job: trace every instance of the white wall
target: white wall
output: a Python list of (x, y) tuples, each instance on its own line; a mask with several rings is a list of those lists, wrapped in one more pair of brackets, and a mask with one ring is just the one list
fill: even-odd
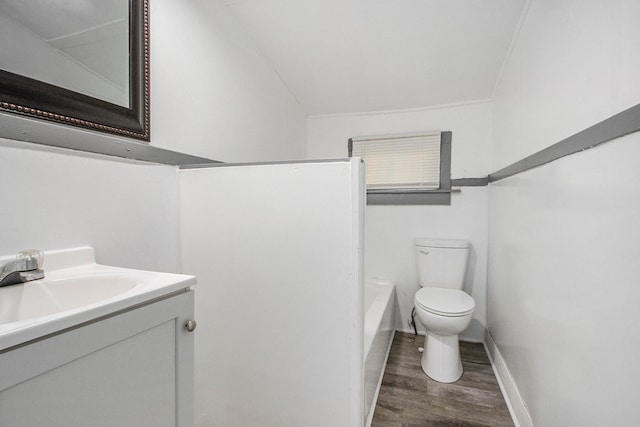
[(152, 144), (168, 149), (228, 162), (238, 162), (305, 159), (306, 115), (267, 61), (255, 51), (252, 43), (233, 20), (221, 0), (156, 0), (151, 5), (151, 83), (152, 93), (151, 128)]
[(363, 188), (362, 166), (357, 160), (336, 162), (222, 167), (180, 171), (182, 259), (185, 273), (197, 275), (199, 282), (196, 294), (196, 422), (196, 426), (327, 426), (346, 427), (363, 425), (363, 285), (361, 275)]
[(615, 0), (608, 2), (593, 0), (531, 0), (527, 15), (521, 27), (517, 43), (510, 56), (495, 93), (493, 170), (497, 170), (507, 165), (548, 146), (636, 104), (640, 98), (640, 85), (636, 83), (640, 64), (640, 57), (637, 53), (640, 42), (640, 32), (636, 23), (640, 13), (640, 4), (633, 0)]
[[(417, 237), (439, 237), (466, 238), (472, 242), (473, 248), (465, 290), (472, 295), (477, 304), (472, 324), (463, 335), (465, 339), (482, 340), (485, 322), (486, 264), (487, 230), (487, 187), (462, 187), (462, 194), (452, 194), (452, 206), (368, 206), (366, 210), (365, 231), (365, 275), (389, 279), (396, 283), (399, 306), (396, 328), (410, 331), (408, 324), (415, 294), (418, 289), (413, 240)], [(491, 102), (478, 102), (430, 109), (372, 114), (310, 117), (308, 121), (307, 151), (309, 158), (347, 157), (347, 142), (350, 137), (357, 136), (432, 130), (453, 131), (452, 150), (452, 178), (485, 177), (489, 173), (491, 134)]]
[(59, 149), (34, 150), (27, 144), (0, 139), (0, 199), (3, 207), (0, 211), (0, 222), (3, 228), (0, 243), (0, 254), (9, 255), (28, 248), (50, 250), (89, 245), (95, 248), (98, 262), (113, 265), (173, 272), (179, 272), (179, 262), (176, 169), (170, 166), (135, 164), (92, 155), (80, 156)]
[[(490, 186), (490, 230), (488, 300), (488, 328), (508, 366), (535, 426), (636, 426), (640, 373), (636, 359), (640, 346), (636, 338), (640, 315), (634, 303), (640, 299), (637, 279), (640, 275), (639, 257), (640, 175), (636, 160), (640, 157), (640, 135), (634, 134), (495, 183)], [(639, 3), (635, 1), (533, 0), (495, 96), (493, 167), (500, 168), (640, 102), (640, 50)]]

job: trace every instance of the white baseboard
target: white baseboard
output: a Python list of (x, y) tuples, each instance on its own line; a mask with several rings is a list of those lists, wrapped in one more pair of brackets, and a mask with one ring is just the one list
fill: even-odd
[[(479, 339), (471, 337), (459, 336), (459, 340), (461, 341), (473, 343), (484, 343), (484, 339)], [(410, 334), (415, 334), (414, 330), (412, 329), (403, 328), (401, 329), (396, 329), (397, 332), (409, 333)], [(425, 335), (425, 331), (419, 329), (418, 332), (418, 336), (424, 337)]]
[[(396, 328), (396, 331), (405, 333), (414, 334), (414, 330), (411, 328)], [(418, 335), (424, 336), (425, 335), (425, 331), (423, 330), (418, 330)]]
[(534, 427), (534, 425), (526, 405), (517, 387), (517, 385), (504, 359), (500, 353), (495, 342), (487, 329), (485, 329), (485, 340), (484, 344), (488, 354), (495, 374), (516, 427)]

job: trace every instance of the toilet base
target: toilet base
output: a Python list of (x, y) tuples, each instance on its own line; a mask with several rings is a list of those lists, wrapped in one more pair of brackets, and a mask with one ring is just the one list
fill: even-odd
[(462, 376), (463, 370), (459, 350), (458, 335), (441, 336), (427, 331), (425, 338), (424, 350), (421, 359), (421, 366), (426, 375), (438, 382), (445, 383), (451, 383), (457, 381)]

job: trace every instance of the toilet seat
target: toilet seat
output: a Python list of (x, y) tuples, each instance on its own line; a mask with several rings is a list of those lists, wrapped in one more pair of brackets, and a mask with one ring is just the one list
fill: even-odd
[(463, 291), (458, 289), (436, 288), (422, 288), (416, 293), (414, 301), (416, 306), (421, 309), (437, 315), (448, 317), (457, 317), (464, 316), (472, 312), (475, 307), (475, 303), (472, 297)]

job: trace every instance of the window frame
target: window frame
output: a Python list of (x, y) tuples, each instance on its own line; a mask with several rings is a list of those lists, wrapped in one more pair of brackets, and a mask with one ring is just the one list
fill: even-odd
[[(452, 131), (442, 131), (440, 141), (440, 176), (438, 189), (433, 190), (421, 189), (367, 189), (367, 195), (366, 197), (368, 205), (451, 205), (451, 155)], [(353, 146), (353, 138), (348, 139), (348, 155), (352, 158)]]

